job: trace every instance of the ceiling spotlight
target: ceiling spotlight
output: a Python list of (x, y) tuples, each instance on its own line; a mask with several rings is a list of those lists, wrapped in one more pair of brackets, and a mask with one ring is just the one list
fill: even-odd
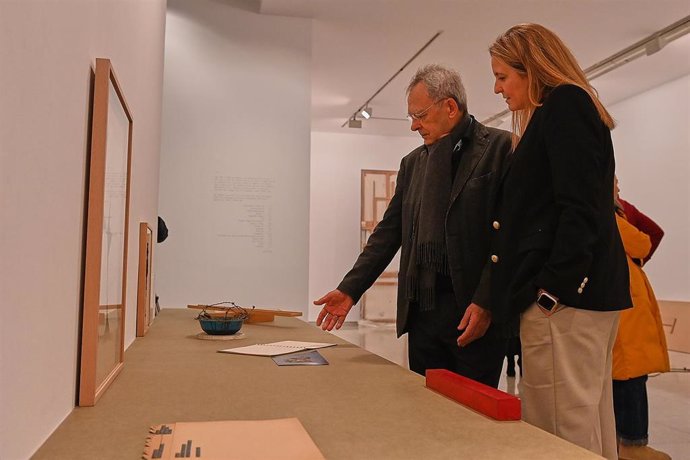
[(357, 119), (353, 117), (354, 118), (350, 118), (348, 122), (348, 127), (351, 128), (361, 128), (362, 126), (362, 121)]
[[(364, 119), (368, 119), (372, 118), (372, 112), (368, 104), (418, 56), (438, 38), (443, 31), (439, 31), (429, 40), (404, 64), (399, 68), (395, 74), (391, 77), (378, 89), (361, 105), (355, 111), (348, 120), (342, 123), (340, 127), (344, 127), (347, 125), (351, 128), (361, 128), (361, 119), (357, 121), (357, 116), (363, 117)], [(383, 117), (376, 117), (377, 120), (384, 119)], [(404, 119), (402, 120), (406, 121), (408, 120)]]

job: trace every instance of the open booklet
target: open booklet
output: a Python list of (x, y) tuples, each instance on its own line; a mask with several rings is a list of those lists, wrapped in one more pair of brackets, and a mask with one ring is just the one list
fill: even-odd
[(219, 352), (261, 356), (275, 356), (307, 350), (311, 350), (333, 346), (337, 345), (333, 343), (305, 342), (297, 341), (281, 341), (277, 342), (264, 344), (259, 344), (241, 347), (218, 350)]

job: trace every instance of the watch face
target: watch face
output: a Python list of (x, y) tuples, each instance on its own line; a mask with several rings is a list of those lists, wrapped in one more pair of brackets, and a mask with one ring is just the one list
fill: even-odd
[(543, 293), (541, 294), (540, 294), (537, 300), (537, 304), (541, 306), (543, 308), (550, 311), (554, 307), (555, 307), (557, 303), (554, 299), (547, 295)]

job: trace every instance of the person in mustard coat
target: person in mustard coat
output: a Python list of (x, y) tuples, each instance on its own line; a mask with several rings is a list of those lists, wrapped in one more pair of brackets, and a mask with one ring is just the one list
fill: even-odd
[(648, 407), (646, 385), (649, 373), (668, 372), (670, 367), (665, 337), (659, 307), (652, 288), (642, 267), (656, 249), (663, 235), (663, 230), (653, 221), (628, 203), (618, 197), (618, 189), (616, 180), (616, 219), (626, 253), (629, 270), (631, 296), (633, 301), (633, 308), (621, 312), (618, 333), (613, 350), (613, 394), (617, 436), (619, 440), (619, 459), (670, 459), (669, 455), (648, 447)]

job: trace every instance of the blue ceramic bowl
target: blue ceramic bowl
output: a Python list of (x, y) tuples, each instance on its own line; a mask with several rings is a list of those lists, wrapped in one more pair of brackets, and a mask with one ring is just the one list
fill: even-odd
[(210, 335), (232, 335), (238, 332), (242, 327), (244, 319), (230, 318), (202, 318), (198, 318), (201, 327), (204, 332)]

